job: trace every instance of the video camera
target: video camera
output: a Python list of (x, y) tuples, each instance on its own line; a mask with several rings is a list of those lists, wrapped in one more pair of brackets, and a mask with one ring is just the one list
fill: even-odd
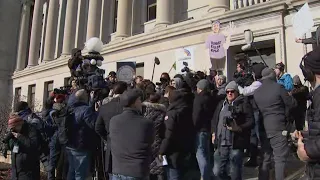
[(98, 38), (95, 37), (90, 39), (85, 43), (85, 47), (88, 51), (88, 54), (82, 57), (81, 50), (77, 49), (72, 49), (72, 58), (68, 61), (68, 66), (70, 70), (72, 78), (75, 79), (76, 83), (80, 89), (86, 89), (88, 92), (95, 91), (95, 95), (100, 97), (99, 93), (101, 89), (107, 88), (107, 83), (104, 78), (105, 73), (105, 69), (101, 69), (98, 67), (102, 66), (102, 62), (104, 59), (99, 52), (102, 50), (103, 42)]
[(248, 57), (249, 56), (243, 53), (239, 53), (241, 54), (237, 54), (234, 58), (237, 63), (240, 64), (242, 71), (238, 72), (237, 70), (234, 74), (234, 78), (236, 83), (242, 87), (243, 87), (251, 85), (254, 80), (254, 76), (252, 66), (253, 65), (251, 59)]
[(230, 127), (232, 125), (234, 118), (235, 120), (240, 112), (239, 108), (238, 107), (233, 105), (229, 105), (228, 107), (228, 111), (232, 112), (231, 113), (231, 115), (226, 117), (223, 119), (223, 123), (225, 126), (229, 126)]
[(60, 89), (56, 88), (52, 91), (54, 92), (52, 93), (57, 94), (69, 95), (70, 93), (71, 86), (63, 86), (59, 88)]

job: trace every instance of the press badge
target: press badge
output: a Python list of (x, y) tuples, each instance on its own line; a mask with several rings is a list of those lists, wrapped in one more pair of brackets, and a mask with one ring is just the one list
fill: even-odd
[(19, 146), (18, 145), (14, 145), (12, 153), (13, 152), (14, 153), (18, 153), (19, 151)]

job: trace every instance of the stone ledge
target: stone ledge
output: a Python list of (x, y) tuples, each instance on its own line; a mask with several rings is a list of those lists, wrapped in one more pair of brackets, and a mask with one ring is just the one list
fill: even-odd
[[(280, 12), (286, 10), (287, 6), (285, 1), (281, 0), (274, 0), (268, 2), (246, 7), (240, 9), (232, 10), (228, 11), (223, 14), (216, 16), (215, 14), (209, 13), (201, 19), (195, 19), (171, 25), (166, 28), (153, 31), (149, 33), (145, 33), (133, 36), (114, 42), (111, 41), (110, 43), (105, 45), (101, 53), (103, 55), (113, 52), (119, 51), (124, 49), (142, 45), (161, 40), (195, 32), (208, 29), (211, 25), (209, 20), (219, 19), (224, 26), (230, 21), (238, 21), (249, 22), (253, 19), (261, 19), (261, 15), (271, 14), (275, 12)], [(39, 72), (60, 67), (66, 65), (69, 57), (61, 57), (57, 59), (52, 61), (42, 63), (37, 66), (30, 68), (25, 69), (14, 73), (12, 78), (14, 79), (18, 78)]]

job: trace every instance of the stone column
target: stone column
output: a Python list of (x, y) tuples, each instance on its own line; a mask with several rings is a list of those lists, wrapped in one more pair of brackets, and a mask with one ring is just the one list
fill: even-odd
[(29, 54), (28, 63), (28, 67), (36, 66), (38, 63), (40, 49), (41, 35), (42, 20), (43, 4), (43, 0), (36, 0), (35, 3), (34, 7), (32, 24), (30, 41)]
[(18, 71), (24, 69), (26, 65), (27, 51), (28, 41), (28, 37), (30, 14), (30, 8), (32, 3), (27, 1), (27, 2), (23, 4), (22, 14), (21, 15), (20, 28), (19, 37), (18, 48), (17, 57), (16, 70)]
[(211, 3), (208, 10), (209, 13), (215, 12), (219, 11), (224, 12), (228, 10), (230, 10), (230, 0), (211, 0)]
[(47, 24), (45, 36), (44, 53), (43, 60), (45, 61), (54, 60), (55, 46), (57, 34), (58, 15), (59, 13), (59, 1), (55, 0), (50, 0), (49, 2), (49, 6), (47, 20)]
[(131, 31), (132, 13), (132, 1), (134, 0), (119, 0), (118, 2), (118, 6), (117, 23), (117, 27), (116, 38), (123, 38), (127, 37), (131, 35)]
[(156, 26), (165, 26), (169, 25), (173, 23), (173, 15), (174, 15), (173, 11), (173, 7), (174, 5), (173, 0), (157, 0), (157, 7), (156, 12), (157, 10), (156, 22)]
[(72, 47), (73, 49), (75, 45), (75, 38), (76, 26), (77, 12), (78, 4), (78, 0), (69, 0), (67, 1), (66, 14), (65, 22), (64, 33), (63, 44), (62, 55), (70, 55), (71, 51)]
[(100, 25), (101, 21), (102, 0), (89, 0), (89, 6), (88, 17), (87, 30), (87, 34), (86, 38), (87, 40), (91, 38), (92, 37), (97, 37), (99, 38)]

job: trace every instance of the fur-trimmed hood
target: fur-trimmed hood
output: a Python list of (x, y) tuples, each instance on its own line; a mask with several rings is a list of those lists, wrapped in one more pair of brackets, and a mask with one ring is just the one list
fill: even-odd
[(143, 102), (142, 105), (148, 109), (152, 109), (159, 110), (165, 112), (166, 112), (167, 108), (166, 109), (165, 105), (157, 103)]

